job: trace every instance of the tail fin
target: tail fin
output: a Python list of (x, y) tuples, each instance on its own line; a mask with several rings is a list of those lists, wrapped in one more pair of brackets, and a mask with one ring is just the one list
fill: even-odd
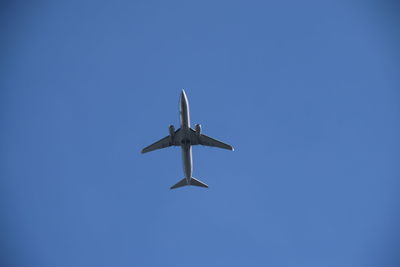
[(170, 189), (173, 189), (181, 187), (188, 185), (190, 185), (202, 187), (208, 188), (208, 185), (192, 177), (193, 178), (189, 178), (191, 179), (184, 178), (180, 181), (171, 187)]

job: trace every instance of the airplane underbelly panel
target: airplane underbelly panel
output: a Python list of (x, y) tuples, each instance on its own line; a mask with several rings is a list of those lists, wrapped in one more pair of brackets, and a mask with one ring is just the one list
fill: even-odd
[(182, 146), (182, 151), (183, 169), (185, 175), (185, 178), (191, 178), (192, 174), (192, 150), (190, 145), (186, 146)]

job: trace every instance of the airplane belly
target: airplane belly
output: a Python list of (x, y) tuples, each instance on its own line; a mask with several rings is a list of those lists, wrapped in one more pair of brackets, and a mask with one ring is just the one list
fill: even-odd
[(181, 127), (184, 128), (189, 128), (190, 126), (190, 121), (189, 114), (187, 109), (185, 109), (180, 112)]
[(180, 103), (180, 111), (181, 127), (184, 128), (188, 128), (190, 127), (190, 123), (189, 106), (188, 101), (186, 95), (183, 93), (182, 92)]
[(185, 178), (191, 178), (192, 176), (192, 149), (190, 145), (186, 146), (182, 146), (182, 155), (183, 165), (183, 169), (185, 176)]

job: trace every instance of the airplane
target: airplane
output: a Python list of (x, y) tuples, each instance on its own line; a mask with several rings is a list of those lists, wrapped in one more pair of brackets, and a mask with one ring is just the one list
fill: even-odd
[(177, 183), (169, 188), (172, 189), (190, 185), (208, 188), (208, 185), (197, 179), (192, 176), (192, 145), (202, 145), (221, 148), (233, 151), (234, 149), (232, 146), (202, 134), (200, 124), (196, 124), (194, 130), (190, 126), (190, 116), (188, 99), (184, 90), (182, 90), (180, 97), (180, 119), (181, 127), (176, 130), (173, 125), (169, 125), (169, 135), (154, 143), (144, 148), (140, 153), (145, 153), (159, 149), (166, 148), (172, 146), (181, 146), (182, 152), (183, 168), (185, 177)]

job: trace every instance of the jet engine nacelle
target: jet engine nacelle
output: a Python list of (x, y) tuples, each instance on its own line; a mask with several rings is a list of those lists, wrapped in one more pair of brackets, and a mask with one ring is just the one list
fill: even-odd
[(175, 129), (173, 125), (170, 125), (169, 128), (169, 132), (171, 139), (171, 141), (173, 141), (175, 133)]
[(201, 125), (200, 124), (196, 124), (195, 127), (196, 134), (199, 136), (201, 135)]

